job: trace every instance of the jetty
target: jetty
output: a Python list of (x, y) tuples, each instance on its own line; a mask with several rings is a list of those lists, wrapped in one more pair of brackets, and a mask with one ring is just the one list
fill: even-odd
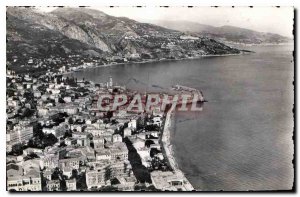
[(205, 102), (204, 96), (202, 92), (203, 91), (198, 90), (198, 89), (182, 85), (177, 84), (177, 85), (172, 86), (172, 90), (178, 92), (188, 92), (192, 94), (196, 94), (197, 95), (200, 102)]

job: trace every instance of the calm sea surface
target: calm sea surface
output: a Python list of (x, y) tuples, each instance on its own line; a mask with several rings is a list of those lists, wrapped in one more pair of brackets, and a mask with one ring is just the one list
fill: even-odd
[(98, 83), (107, 81), (109, 76), (113, 77), (114, 82), (125, 84), (130, 88), (142, 91), (161, 91), (175, 84), (190, 86), (202, 90), (205, 97), (209, 102), (204, 105), (202, 112), (192, 113), (183, 112), (177, 113), (173, 125), (173, 131), (171, 139), (179, 165), (195, 188), (203, 190), (268, 190), (291, 189), (294, 179), (292, 162), (293, 156), (293, 143), (292, 138), (293, 132), (293, 85), (294, 69), (292, 59), (293, 46), (261, 46), (248, 48), (256, 53), (246, 55), (219, 57), (207, 57), (199, 59), (138, 64), (119, 65), (89, 69), (72, 74), (79, 79), (84, 78)]

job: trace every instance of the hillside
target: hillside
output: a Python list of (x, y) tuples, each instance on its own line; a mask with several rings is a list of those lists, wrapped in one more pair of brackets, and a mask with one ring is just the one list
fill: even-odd
[(195, 22), (183, 21), (148, 21), (151, 23), (162, 26), (168, 28), (184, 32), (192, 33), (193, 35), (202, 36), (208, 37), (223, 42), (230, 42), (244, 44), (276, 44), (292, 42), (292, 38), (285, 37), (277, 34), (260, 32), (254, 31), (249, 29), (241, 28), (233, 26), (226, 26), (216, 27), (209, 25), (200, 24)]
[(153, 59), (174, 59), (214, 54), (214, 55), (225, 54), (240, 53), (240, 51), (208, 38), (197, 38), (185, 36), (182, 32), (146, 23), (142, 23), (123, 17), (114, 17), (106, 14), (100, 11), (84, 8), (59, 8), (49, 13), (44, 13), (34, 8), (12, 7), (7, 7), (7, 59), (9, 61), (17, 57), (19, 59), (28, 59), (32, 57), (39, 58), (44, 58), (56, 56), (63, 57), (68, 57), (71, 55), (80, 55), (94, 57), (121, 59), (126, 58), (130, 60)]

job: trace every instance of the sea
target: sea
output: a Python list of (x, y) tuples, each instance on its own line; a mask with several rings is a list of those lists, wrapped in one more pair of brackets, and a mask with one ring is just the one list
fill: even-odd
[(177, 84), (196, 88), (202, 91), (208, 102), (204, 103), (202, 112), (176, 112), (172, 123), (171, 140), (178, 165), (196, 189), (206, 191), (291, 190), (294, 180), (293, 158), (294, 150), (293, 135), (294, 123), (293, 119), (294, 89), (293, 83), (294, 77), (293, 45), (274, 45), (272, 46), (247, 46), (239, 47), (256, 52), (242, 55), (204, 57), (196, 59), (192, 59), (141, 63), (133, 63), (86, 69), (68, 75), (100, 83), (108, 81), (109, 77), (113, 77), (113, 82), (143, 92), (157, 92), (164, 91)]

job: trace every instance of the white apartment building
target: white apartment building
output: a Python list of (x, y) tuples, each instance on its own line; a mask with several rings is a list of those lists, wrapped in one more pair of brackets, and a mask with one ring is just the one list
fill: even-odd
[(7, 189), (8, 191), (12, 190), (19, 191), (40, 191), (42, 190), (41, 185), (41, 179), (40, 172), (35, 170), (33, 170), (29, 171), (26, 175), (21, 175), (11, 171), (13, 171), (13, 170), (7, 172)]

